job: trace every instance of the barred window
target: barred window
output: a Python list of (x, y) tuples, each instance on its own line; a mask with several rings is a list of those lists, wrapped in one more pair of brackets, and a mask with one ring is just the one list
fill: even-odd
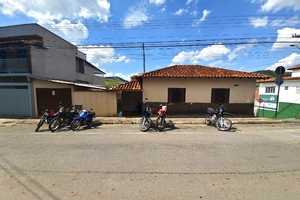
[(270, 86), (272, 87), (266, 87), (265, 89), (265, 93), (275, 93), (275, 86)]

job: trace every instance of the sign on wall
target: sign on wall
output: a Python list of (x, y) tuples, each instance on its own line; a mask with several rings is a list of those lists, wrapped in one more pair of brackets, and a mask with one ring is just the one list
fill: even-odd
[(275, 111), (276, 109), (276, 105), (278, 96), (276, 95), (259, 95), (259, 99), (262, 99), (262, 102), (260, 106), (260, 109), (273, 110)]

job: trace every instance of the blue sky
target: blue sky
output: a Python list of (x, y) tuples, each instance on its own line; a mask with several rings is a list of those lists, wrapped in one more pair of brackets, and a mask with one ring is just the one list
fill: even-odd
[[(300, 64), (300, 38), (291, 36), (300, 34), (300, 0), (186, 0), (57, 0), (53, 1), (31, 0), (0, 0), (0, 26), (8, 26), (27, 23), (37, 23), (77, 46), (87, 55), (87, 60), (105, 72), (107, 76), (118, 76), (130, 81), (130, 76), (143, 72), (143, 43), (144, 47), (146, 72), (177, 64), (196, 64), (250, 72), (268, 69), (274, 70), (277, 66), (283, 66), (287, 68)], [(291, 44), (297, 45), (291, 48)]]

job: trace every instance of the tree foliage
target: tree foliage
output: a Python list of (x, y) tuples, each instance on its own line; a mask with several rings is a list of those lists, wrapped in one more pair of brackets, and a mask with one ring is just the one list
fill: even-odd
[[(276, 71), (268, 70), (261, 70), (253, 72), (256, 73), (261, 74), (268, 75), (275, 78), (275, 77), (279, 76), (274, 72)], [(285, 72), (282, 76), (284, 77), (291, 76), (291, 72)]]

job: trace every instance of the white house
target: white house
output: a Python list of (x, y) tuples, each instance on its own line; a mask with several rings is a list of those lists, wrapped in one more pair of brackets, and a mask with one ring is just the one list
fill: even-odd
[[(257, 112), (257, 116), (261, 117), (272, 118), (300, 118), (300, 65), (287, 69), (292, 71), (292, 77), (283, 77), (283, 84), (280, 85), (280, 89), (275, 82), (275, 78), (268, 79), (259, 81), (260, 85), (259, 86), (259, 95), (257, 100), (263, 101), (261, 103), (257, 102), (258, 107)], [(275, 111), (277, 106), (277, 112)]]

